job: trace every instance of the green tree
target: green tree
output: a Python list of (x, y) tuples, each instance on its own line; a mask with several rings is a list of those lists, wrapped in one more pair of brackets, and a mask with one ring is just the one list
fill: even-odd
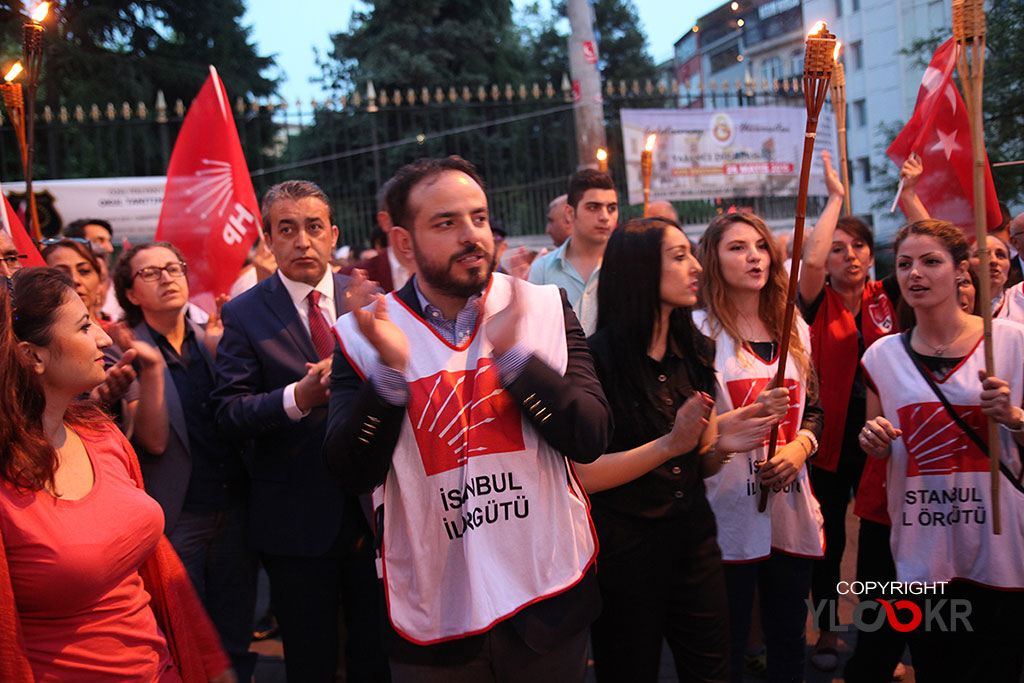
[[(1021, 70), (1024, 60), (1024, 49), (1018, 33), (1024, 24), (1024, 0), (1002, 0), (993, 3), (987, 14), (987, 53), (984, 68), (984, 105), (986, 146), (991, 163), (1024, 159), (1024, 140), (1021, 133), (1024, 129), (1024, 75)], [(1024, 166), (993, 168), (993, 178), (998, 196), (1003, 203), (1024, 200)]]

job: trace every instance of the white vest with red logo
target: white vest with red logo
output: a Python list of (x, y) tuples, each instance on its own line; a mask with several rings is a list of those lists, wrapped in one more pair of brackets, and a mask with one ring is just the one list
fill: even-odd
[[(916, 368), (899, 338), (891, 335), (876, 342), (864, 354), (862, 363), (880, 397), (883, 415), (903, 434), (893, 442), (887, 470), (888, 512), (892, 522), (891, 544), (899, 581), (947, 581), (960, 578), (997, 588), (1024, 588), (1024, 495), (1006, 476), (1000, 475), (1001, 535), (992, 534), (992, 500), (988, 456), (960, 429)], [(979, 406), (981, 387), (978, 373), (985, 368), (983, 346), (980, 342), (956, 369), (936, 384), (963, 420), (986, 442), (988, 430)], [(1010, 384), (1012, 405), (1021, 406), (1024, 383), (1024, 328), (1010, 321), (993, 320), (995, 375)], [(1022, 472), (1019, 452), (1011, 433), (1001, 427), (998, 432), (1000, 456), (1018, 481)]]
[[(767, 558), (773, 549), (797, 556), (819, 558), (824, 556), (823, 519), (818, 502), (812, 492), (806, 466), (801, 468), (796, 480), (782, 491), (770, 493), (769, 506), (763, 514), (757, 510), (760, 488), (755, 466), (763, 462), (767, 452), (767, 440), (764, 446), (749, 452), (735, 454), (731, 462), (724, 464), (719, 472), (705, 480), (708, 499), (714, 511), (718, 530), (718, 540), (724, 562), (743, 562)], [(716, 408), (719, 415), (753, 402), (775, 377), (778, 369), (777, 357), (768, 364), (744, 346), (737, 355), (735, 344), (726, 332), (716, 337), (716, 377), (718, 381)], [(790, 392), (790, 407), (779, 428), (777, 450), (794, 439), (802, 421), (806, 396), (806, 386), (795, 363), (791, 358), (786, 367), (786, 385)], [(693, 319), (703, 333), (710, 335), (710, 327), (704, 311), (694, 311)], [(810, 349), (809, 327), (798, 317), (795, 322), (805, 348)]]
[[(386, 481), (374, 491), (374, 507), (384, 506), (382, 557), (388, 612), (395, 631), (416, 644), (431, 644), (483, 632), (530, 604), (567, 590), (579, 582), (596, 556), (597, 546), (586, 497), (565, 457), (547, 444), (520, 410), (518, 402), (502, 388), (490, 345), (479, 325), (508, 305), (511, 279), (495, 273), (484, 296), (476, 330), (463, 346), (453, 347), (393, 294), (387, 296), (388, 317), (406, 334), (412, 350), (406, 372), (410, 398)], [(517, 337), (540, 360), (563, 375), (568, 361), (562, 304), (558, 288), (518, 282), (523, 313)], [(347, 314), (335, 324), (344, 353), (364, 378), (374, 369), (379, 356), (358, 330), (353, 315)]]

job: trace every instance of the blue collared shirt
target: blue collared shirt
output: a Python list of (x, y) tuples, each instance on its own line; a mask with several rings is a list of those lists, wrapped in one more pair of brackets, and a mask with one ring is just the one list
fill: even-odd
[(553, 284), (565, 290), (569, 302), (577, 316), (585, 334), (589, 336), (595, 331), (597, 319), (597, 295), (600, 269), (600, 265), (594, 270), (585, 282), (567, 257), (568, 248), (572, 240), (571, 236), (557, 249), (535, 259), (530, 269), (529, 282), (536, 284)]

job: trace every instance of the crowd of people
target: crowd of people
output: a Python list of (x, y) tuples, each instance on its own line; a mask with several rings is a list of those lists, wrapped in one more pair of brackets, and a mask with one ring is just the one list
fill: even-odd
[[(1024, 670), (1024, 634), (1015, 621), (1024, 604), (1024, 291), (1020, 282), (1024, 214), (989, 236), (990, 273), (981, 273), (961, 229), (930, 216), (913, 191), (923, 169), (914, 157), (903, 166), (906, 223), (895, 238), (895, 274), (873, 281), (875, 242), (866, 223), (840, 214), (845, 191), (825, 154), (826, 205), (803, 245), (795, 323), (785, 330), (789, 266), (782, 244), (763, 219), (747, 211), (718, 215), (692, 244), (669, 202), (652, 203), (647, 216), (619, 223), (617, 187), (607, 173), (581, 169), (548, 207), (546, 230), (555, 248), (530, 262), (523, 252), (508, 254), (489, 217), (485, 183), (471, 163), (458, 157), (422, 159), (400, 168), (378, 193), (380, 244), (362, 260), (341, 269), (331, 261), (338, 234), (331, 201), (316, 184), (296, 179), (275, 185), (262, 197), (262, 236), (232, 291), (207, 312), (189, 304), (188, 264), (174, 244), (159, 241), (126, 247), (112, 264), (112, 226), (87, 219), (39, 245), (47, 267), (26, 268), (8, 235), (0, 234), (5, 291), (0, 306), (0, 681), (251, 681), (256, 658), (249, 650), (259, 567), (269, 576), (271, 609), (280, 626), (288, 681), (583, 681), (590, 652), (597, 681), (655, 681), (666, 641), (681, 681), (742, 681), (754, 646), (762, 642), (768, 681), (803, 680), (809, 605), (819, 632), (810, 663), (826, 671), (838, 667), (836, 609), (850, 500), (860, 521), (856, 579), (879, 588), (859, 596), (871, 605), (844, 674), (849, 681), (890, 681), (908, 644), (918, 681), (1018, 681)], [(981, 309), (993, 313), (994, 373), (986, 372)], [(978, 277), (990, 277), (992, 302), (976, 297)], [(990, 485), (990, 451), (999, 459), (999, 494)], [(901, 610), (929, 617), (907, 629)], [(942, 588), (939, 595), (900, 589), (915, 584)]]

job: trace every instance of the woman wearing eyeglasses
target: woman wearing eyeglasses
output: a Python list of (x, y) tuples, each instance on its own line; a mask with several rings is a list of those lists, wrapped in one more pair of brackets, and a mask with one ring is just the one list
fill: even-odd
[(102, 304), (100, 266), (87, 240), (76, 237), (41, 241), (41, 253), (48, 266), (54, 267), (69, 277), (74, 289), (89, 312), (91, 321), (114, 336), (117, 361), (108, 367), (106, 380), (93, 389), (91, 397), (114, 412), (120, 426), (126, 434), (137, 436), (141, 444), (150, 452), (161, 453), (166, 445), (168, 430), (166, 412), (163, 397), (163, 361), (152, 346), (136, 341), (121, 328), (102, 321), (97, 317)]
[(77, 399), (105, 379), (101, 351), (112, 341), (93, 321), (65, 275), (53, 268), (25, 268), (0, 285), (0, 413), (0, 577), (0, 680), (7, 682), (54, 681), (66, 682), (229, 683), (237, 679), (176, 555), (162, 535), (164, 522), (159, 505), (143, 492), (138, 462), (124, 435), (93, 404)]
[(11, 237), (4, 231), (0, 229), (0, 276), (6, 277), (10, 277), (19, 269), (23, 266), (23, 262), (27, 257), (19, 253)]

